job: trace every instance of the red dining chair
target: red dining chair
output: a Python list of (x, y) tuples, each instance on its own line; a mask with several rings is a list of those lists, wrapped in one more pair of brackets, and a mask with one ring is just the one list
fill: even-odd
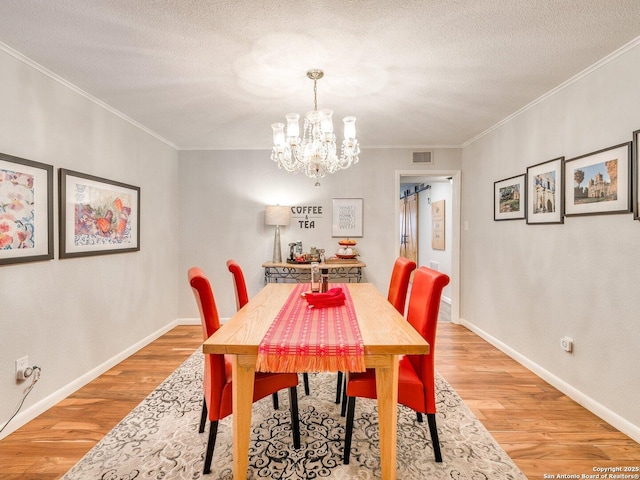
[(410, 278), (412, 273), (416, 269), (417, 263), (404, 257), (398, 257), (394, 263), (388, 293), (388, 300), (396, 309), (400, 314), (404, 315), (405, 311), (406, 301)]
[[(204, 432), (207, 417), (210, 422), (210, 427), (204, 466), (203, 474), (210, 473), (218, 426), (218, 421), (224, 418), (232, 413), (232, 367), (230, 358), (221, 354), (205, 354), (205, 363), (203, 383), (204, 397), (202, 413), (199, 428), (200, 433)], [(300, 440), (297, 395), (298, 376), (294, 373), (267, 373), (255, 372), (253, 403), (273, 393), (285, 388), (289, 388), (290, 407), (294, 448), (300, 448)], [(193, 267), (188, 270), (188, 279), (196, 300), (199, 309), (203, 331), (203, 338), (206, 340), (220, 328), (220, 322), (214, 296), (209, 281), (200, 268)]]
[(241, 268), (237, 262), (233, 259), (229, 259), (226, 263), (228, 269), (232, 274), (234, 283), (236, 298), (236, 302), (237, 310), (239, 310), (249, 301), (247, 289), (245, 280), (244, 275)]
[[(436, 411), (435, 390), (435, 372), (434, 363), (436, 332), (441, 295), (443, 288), (451, 281), (447, 275), (423, 266), (417, 269), (414, 276), (407, 314), (407, 320), (430, 345), (430, 353), (426, 355), (405, 355), (399, 360), (398, 391), (398, 403), (409, 407), (418, 413), (418, 422), (422, 422), (422, 413), (427, 415), (436, 463), (442, 461), (435, 415)], [(348, 465), (352, 436), (356, 397), (376, 399), (375, 369), (368, 369), (362, 373), (349, 373), (346, 388), (348, 404), (343, 462)]]
[[(395, 260), (390, 282), (387, 299), (396, 309), (400, 314), (404, 315), (405, 310), (407, 293), (412, 272), (416, 269), (416, 263), (413, 261), (401, 256)], [(343, 385), (343, 376), (342, 372), (338, 372), (338, 380), (335, 404), (340, 403), (341, 399), (341, 392)], [(342, 392), (342, 407), (341, 416), (345, 416), (346, 406), (346, 392)]]
[[(249, 301), (247, 289), (243, 271), (237, 262), (233, 259), (228, 259), (226, 264), (233, 277), (236, 294), (236, 301), (237, 309), (239, 310)], [(305, 394), (309, 396), (309, 381), (307, 373), (303, 373), (303, 381)], [(275, 409), (278, 409), (278, 397), (277, 393), (273, 393), (273, 404)]]

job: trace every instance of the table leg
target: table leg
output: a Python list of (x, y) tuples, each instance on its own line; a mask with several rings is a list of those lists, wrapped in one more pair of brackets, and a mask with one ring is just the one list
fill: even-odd
[(397, 406), (398, 384), (398, 365), (399, 357), (395, 355), (390, 355), (388, 363), (384, 366), (380, 366), (376, 367), (376, 383), (379, 418), (380, 449), (382, 476), (383, 480), (396, 480), (396, 454), (397, 432)]
[(248, 468), (248, 454), (249, 450), (253, 392), (254, 387), (256, 356), (244, 356), (234, 355), (232, 364), (233, 416), (233, 457), (234, 461), (233, 476), (234, 480), (246, 479)]

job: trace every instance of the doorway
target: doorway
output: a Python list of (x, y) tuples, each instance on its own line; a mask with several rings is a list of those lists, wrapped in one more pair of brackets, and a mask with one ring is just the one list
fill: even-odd
[(401, 196), (399, 203), (400, 227), (400, 250), (399, 255), (416, 262), (418, 262), (418, 200), (417, 194)]
[[(408, 170), (404, 171), (396, 171), (395, 186), (395, 204), (401, 207), (397, 209), (396, 228), (396, 254), (406, 253), (412, 256), (411, 237), (414, 231), (402, 228), (409, 225), (411, 221), (407, 214), (412, 215), (413, 206), (407, 206), (402, 197), (415, 201), (416, 218), (415, 230), (417, 262), (419, 266), (425, 266), (436, 269), (448, 274), (451, 280), (443, 293), (443, 308), (450, 306), (450, 315), (443, 315), (444, 318), (449, 317), (453, 323), (459, 323), (460, 319), (459, 297), (460, 275), (460, 171)], [(441, 202), (442, 192), (448, 192), (445, 204), (449, 226), (447, 230), (448, 235), (445, 250), (437, 252), (416, 244), (431, 243), (432, 230), (431, 217), (431, 201)], [(407, 185), (412, 186), (418, 191), (417, 195), (409, 195), (402, 188)]]

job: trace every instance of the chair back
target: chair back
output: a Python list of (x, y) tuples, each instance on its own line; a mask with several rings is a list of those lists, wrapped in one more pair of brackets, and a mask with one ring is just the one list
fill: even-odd
[(434, 392), (435, 370), (434, 360), (435, 356), (435, 345), (437, 324), (442, 291), (451, 279), (445, 274), (422, 266), (417, 269), (414, 275), (411, 293), (407, 311), (407, 320), (430, 345), (430, 355), (408, 355), (409, 360), (429, 392), (427, 396), (427, 412), (435, 412), (435, 396)]
[(388, 294), (388, 300), (396, 309), (400, 314), (404, 315), (408, 288), (411, 274), (416, 268), (416, 264), (415, 262), (404, 257), (398, 257), (394, 264)]
[[(188, 278), (199, 309), (203, 331), (203, 339), (206, 340), (220, 328), (219, 316), (210, 282), (201, 269), (193, 266), (188, 272)], [(222, 400), (222, 394), (226, 379), (224, 355), (220, 354), (205, 354), (205, 367), (203, 383), (204, 395), (208, 405), (209, 414), (215, 416), (219, 414)]]
[(233, 259), (229, 259), (226, 263), (228, 270), (232, 273), (234, 282), (236, 297), (236, 302), (237, 310), (240, 310), (248, 301), (248, 296), (246, 284), (244, 276), (241, 268), (237, 262)]

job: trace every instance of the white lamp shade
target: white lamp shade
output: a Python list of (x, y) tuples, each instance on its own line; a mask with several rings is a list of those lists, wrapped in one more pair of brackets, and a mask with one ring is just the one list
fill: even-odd
[(284, 145), (285, 143), (284, 130), (284, 124), (282, 123), (274, 123), (273, 125), (272, 123), (274, 145), (279, 146), (279, 147)]
[(356, 131), (355, 127), (356, 117), (352, 116), (343, 118), (344, 126), (344, 138), (347, 140), (352, 140), (356, 138)]
[(299, 135), (299, 119), (300, 115), (296, 113), (290, 113), (286, 115), (287, 123), (287, 137), (293, 138), (297, 138)]
[(321, 131), (324, 133), (332, 133), (333, 131), (332, 117), (333, 111), (328, 109), (324, 109), (319, 112), (319, 116), (321, 125)]
[(265, 207), (265, 225), (271, 225), (284, 226), (289, 224), (290, 220), (290, 206), (270, 205)]

